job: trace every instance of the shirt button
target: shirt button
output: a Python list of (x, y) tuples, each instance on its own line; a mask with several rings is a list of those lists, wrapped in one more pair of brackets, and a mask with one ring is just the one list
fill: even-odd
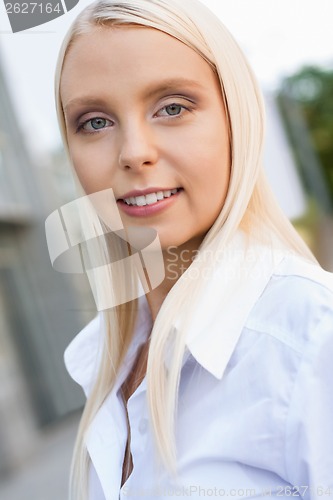
[(148, 424), (148, 420), (144, 418), (140, 420), (138, 429), (141, 434), (145, 434), (147, 432)]

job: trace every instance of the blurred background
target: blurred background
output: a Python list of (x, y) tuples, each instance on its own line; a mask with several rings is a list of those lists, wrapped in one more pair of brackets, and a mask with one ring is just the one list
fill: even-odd
[[(45, 219), (54, 210), (75, 198), (69, 167), (62, 146), (57, 126), (53, 94), (53, 78), (57, 54), (62, 40), (72, 20), (91, 1), (81, 0), (73, 10), (61, 17), (39, 27), (13, 34), (6, 16), (4, 4), (0, 4), (0, 380), (0, 500), (66, 500), (69, 464), (76, 430), (84, 399), (80, 391), (67, 375), (63, 362), (63, 352), (70, 341), (95, 314), (94, 305), (85, 276), (59, 274), (51, 268), (44, 232)], [(265, 166), (275, 192), (283, 208), (325, 269), (333, 271), (333, 40), (332, 32), (333, 6), (331, 0), (250, 0), (204, 0), (205, 4), (218, 14), (239, 42), (255, 71), (265, 96), (268, 126), (265, 150)]]

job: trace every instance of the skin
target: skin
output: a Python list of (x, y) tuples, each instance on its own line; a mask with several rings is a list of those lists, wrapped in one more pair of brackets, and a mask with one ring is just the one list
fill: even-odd
[[(161, 213), (141, 218), (130, 216), (119, 210), (124, 225), (151, 226), (158, 232), (167, 264), (169, 247), (178, 247), (177, 276), (166, 267), (166, 277), (162, 284), (146, 296), (154, 319), (167, 293), (190, 262), (189, 256), (194, 255), (222, 208), (227, 194), (230, 174), (230, 145), (226, 115), (218, 79), (209, 65), (193, 50), (173, 37), (154, 29), (132, 26), (107, 28), (96, 28), (76, 39), (65, 58), (60, 89), (66, 123), (69, 152), (78, 177), (87, 195), (111, 187), (117, 199), (130, 190), (159, 186), (165, 188), (179, 187), (183, 189), (173, 204)], [(87, 96), (99, 99), (99, 103), (87, 104)], [(187, 250), (186, 262), (181, 261), (182, 250)], [(72, 102), (83, 97), (84, 103)]]

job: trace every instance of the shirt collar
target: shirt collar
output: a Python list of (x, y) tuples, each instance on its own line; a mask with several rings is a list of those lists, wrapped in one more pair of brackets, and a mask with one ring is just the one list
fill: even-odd
[[(207, 267), (198, 299), (198, 307), (193, 307), (186, 338), (186, 347), (199, 364), (217, 378), (221, 379), (252, 309), (267, 285), (276, 268), (286, 255), (286, 251), (276, 250), (262, 244), (247, 245), (247, 239), (242, 231), (237, 231), (230, 242), (218, 256), (214, 266)], [(103, 346), (105, 328), (103, 320), (103, 314), (99, 313), (75, 338), (65, 351), (65, 364), (70, 375), (88, 393), (95, 379)], [(152, 327), (152, 321), (146, 297), (144, 295), (139, 298), (139, 311), (133, 341), (125, 359), (131, 359), (140, 345), (145, 341)], [(177, 331), (181, 326), (182, 317), (175, 319), (174, 326)]]
[[(106, 329), (103, 312), (99, 312), (95, 318), (91, 321), (79, 332), (66, 349), (64, 355), (64, 361), (67, 370), (72, 379), (82, 387), (87, 396), (90, 392), (96, 379), (101, 359), (102, 351), (105, 345), (105, 339)], [(149, 309), (145, 295), (138, 298), (138, 312), (135, 329), (134, 337), (125, 358), (124, 369), (132, 362), (134, 355), (141, 344), (145, 342), (151, 330), (152, 325), (152, 321)]]
[[(239, 230), (218, 256), (216, 264), (208, 272), (199, 296), (198, 307), (194, 307), (188, 327), (188, 332), (186, 338), (186, 346), (196, 361), (217, 378), (221, 379), (252, 309), (267, 285), (274, 271), (286, 255), (287, 251), (260, 244), (248, 244), (247, 236)], [(176, 321), (176, 328), (180, 321)]]
[(64, 354), (64, 359), (65, 365), (69, 374), (73, 380), (83, 387), (86, 396), (90, 391), (97, 374), (98, 367), (101, 357), (103, 342), (103, 337), (104, 327), (102, 314), (100, 312), (95, 318), (86, 325), (67, 347)]

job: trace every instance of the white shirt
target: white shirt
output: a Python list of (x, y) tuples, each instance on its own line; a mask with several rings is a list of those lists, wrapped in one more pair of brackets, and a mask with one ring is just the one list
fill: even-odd
[[(254, 498), (288, 499), (298, 497), (308, 500), (333, 500), (333, 275), (302, 259), (288, 254), (272, 253), (263, 247), (256, 247), (250, 259), (238, 235), (231, 244), (230, 249), (235, 258), (232, 269), (242, 268), (242, 273), (233, 272), (223, 257), (207, 281), (200, 300), (201, 307), (194, 312), (181, 375), (176, 431), (179, 475), (178, 483), (173, 481), (165, 471), (156, 471), (154, 455), (153, 438), (146, 398), (146, 378), (129, 399), (127, 407), (131, 431), (131, 449), (134, 467), (130, 476), (121, 489), (122, 467), (127, 437), (126, 414), (122, 399), (118, 391), (129, 372), (139, 346), (145, 341), (151, 329), (152, 322), (145, 296), (139, 299), (140, 308), (134, 337), (115, 387), (94, 418), (87, 439), (87, 447), (91, 459), (90, 500), (190, 498), (197, 499), (205, 497), (241, 499)], [(101, 313), (78, 335), (66, 350), (65, 357), (67, 369), (88, 395), (97, 369), (104, 329)]]

